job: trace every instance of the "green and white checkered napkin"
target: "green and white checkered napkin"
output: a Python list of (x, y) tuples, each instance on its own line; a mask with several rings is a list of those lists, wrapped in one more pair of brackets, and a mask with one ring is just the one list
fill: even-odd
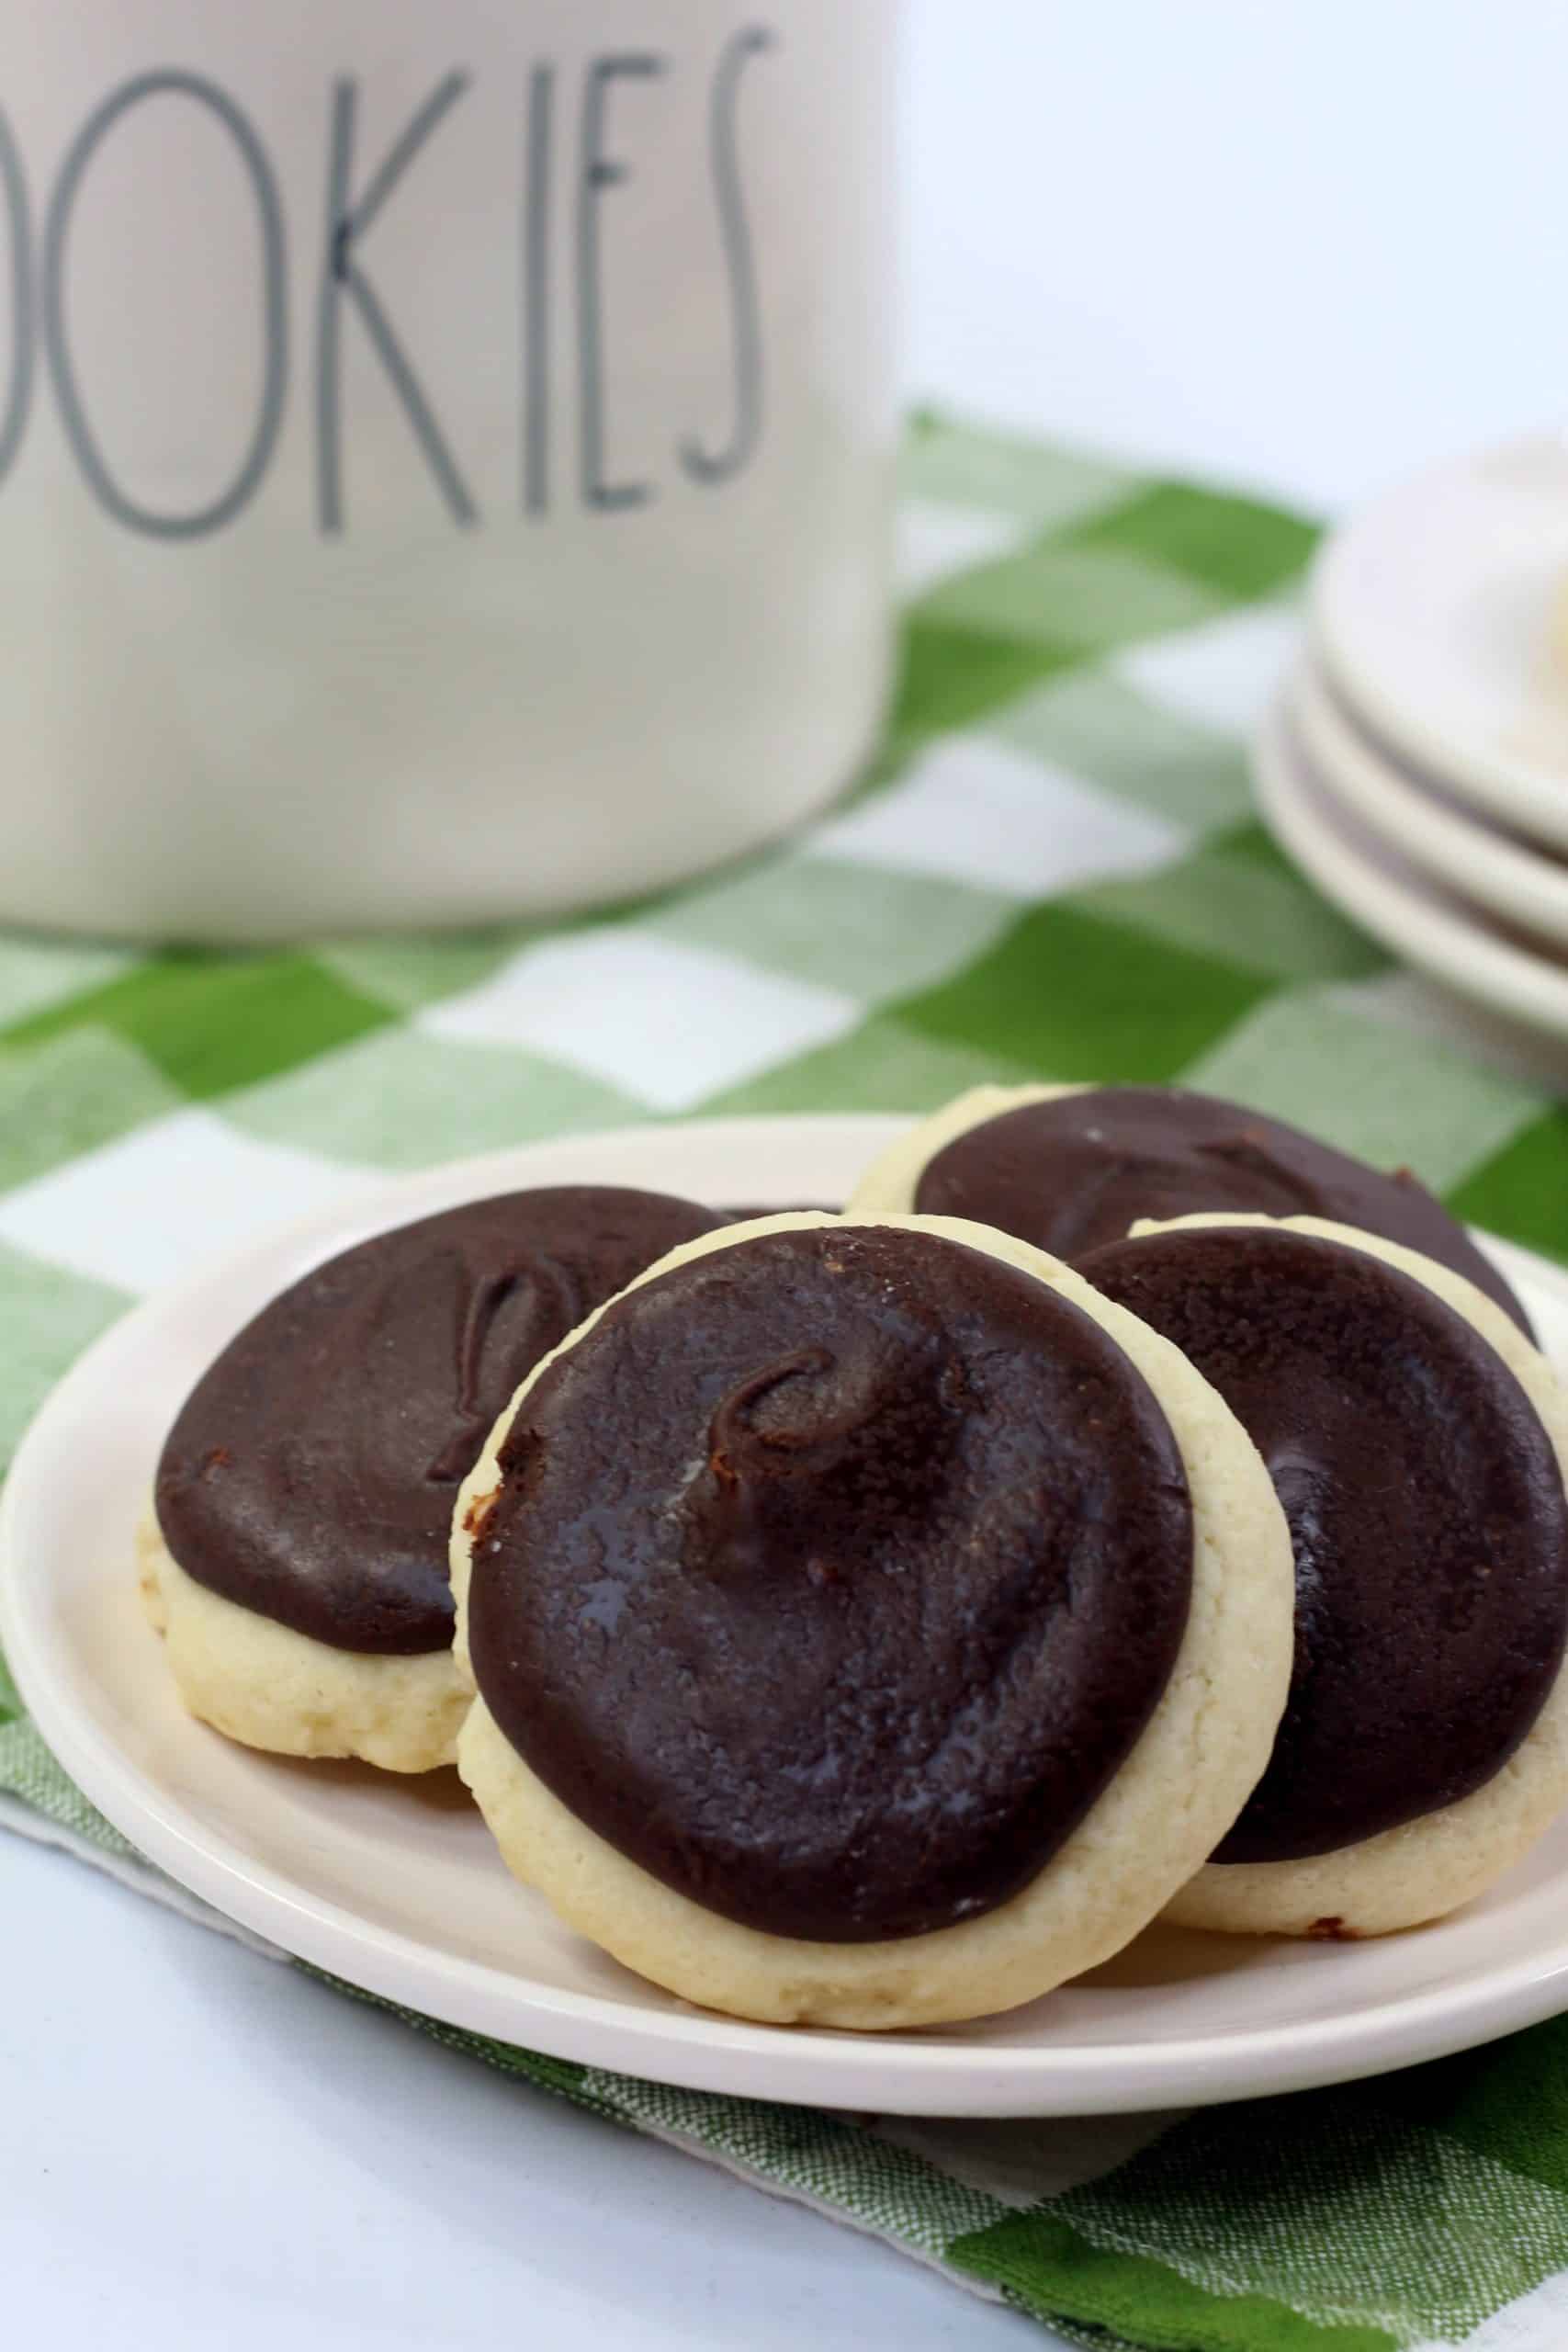
[[(1568, 1256), (1568, 1111), (1315, 898), (1252, 818), (1242, 741), (1282, 659), (1312, 526), (1276, 508), (928, 418), (911, 432), (903, 520), (908, 667), (876, 773), (849, 806), (780, 850), (655, 901), (575, 922), (230, 957), (0, 940), (0, 1442), (8, 1445), (71, 1358), (130, 1300), (206, 1249), (351, 1191), (366, 1175), (574, 1129), (713, 1112), (928, 1108), (978, 1079), (1180, 1080), (1291, 1117), (1380, 1162), (1411, 1164), (1463, 1215), (1531, 1246)], [(882, 2235), (1088, 2344), (1258, 2352), (1468, 2344), (1473, 2352), (1545, 2352), (1568, 2341), (1568, 2019), (1482, 2052), (1364, 2086), (1134, 2123), (883, 2123), (669, 2090), (488, 2043), (416, 2018), (409, 2022), (495, 2066)], [(69, 1786), (0, 1671), (0, 1815), (177, 1899)]]

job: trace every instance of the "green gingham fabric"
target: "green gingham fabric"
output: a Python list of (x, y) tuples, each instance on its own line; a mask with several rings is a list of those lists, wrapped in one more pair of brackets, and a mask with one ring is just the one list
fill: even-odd
[[(902, 521), (907, 664), (878, 761), (860, 790), (809, 832), (695, 886), (579, 921), (453, 937), (347, 940), (253, 955), (141, 954), (11, 935), (0, 944), (0, 1443), (8, 1447), (70, 1360), (136, 1295), (233, 1237), (351, 1193), (369, 1174), (568, 1131), (718, 1112), (928, 1108), (979, 1079), (1179, 1080), (1304, 1122), (1342, 1147), (1417, 1170), (1463, 1215), (1538, 1249), (1568, 1255), (1568, 1116), (1531, 1068), (1397, 969), (1297, 876), (1251, 814), (1244, 742), (1287, 649), (1313, 526), (1278, 507), (929, 417), (911, 429)], [(889, 2239), (1084, 2344), (1196, 2352), (1348, 2352), (1465, 2343), (1472, 2352), (1531, 2352), (1568, 2342), (1568, 2019), (1479, 2052), (1363, 2086), (1168, 2119), (1092, 2123), (914, 2123), (764, 2106), (615, 2077), (409, 2018), (410, 2025), (519, 2077)], [(62, 1843), (190, 1909), (74, 1792), (39, 1740), (0, 1665), (0, 1819)]]

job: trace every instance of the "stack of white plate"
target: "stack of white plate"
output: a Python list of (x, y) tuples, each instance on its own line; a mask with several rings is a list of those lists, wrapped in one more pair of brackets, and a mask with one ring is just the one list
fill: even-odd
[(1523, 439), (1423, 473), (1359, 513), (1325, 544), (1313, 577), (1306, 642), (1254, 747), (1261, 811), (1282, 844), (1324, 892), (1389, 949), (1451, 989), (1536, 1030), (1568, 1038), (1568, 434)]

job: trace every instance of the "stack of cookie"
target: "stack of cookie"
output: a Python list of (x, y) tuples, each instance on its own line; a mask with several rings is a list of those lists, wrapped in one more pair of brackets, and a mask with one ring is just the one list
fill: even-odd
[(141, 1579), (186, 1705), (250, 1745), (416, 1772), (456, 1758), (512, 1871), (606, 1951), (684, 1997), (748, 2018), (880, 2029), (966, 2018), (1024, 2002), (1111, 1955), (1158, 1914), (1228, 1931), (1354, 1936), (1414, 1925), (1472, 1897), (1526, 1849), (1568, 1795), (1568, 1408), (1507, 1287), (1435, 1199), (1270, 1120), (1168, 1089), (979, 1089), (913, 1130), (866, 1172), (847, 1210), (747, 1217), (614, 1187), (513, 1193), (376, 1237), (313, 1272), (254, 1318), (197, 1385), (169, 1436), (141, 1547)]

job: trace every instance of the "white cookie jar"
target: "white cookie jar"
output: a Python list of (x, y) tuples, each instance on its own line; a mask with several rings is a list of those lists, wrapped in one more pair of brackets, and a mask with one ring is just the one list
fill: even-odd
[(0, 919), (123, 934), (244, 941), (324, 930), (484, 921), (615, 899), (695, 872), (787, 828), (846, 781), (875, 733), (889, 669), (888, 531), (893, 448), (891, 80), (897, 0), (783, 0), (756, 11), (705, 0), (0, 0), (12, 36), (0, 119)]

